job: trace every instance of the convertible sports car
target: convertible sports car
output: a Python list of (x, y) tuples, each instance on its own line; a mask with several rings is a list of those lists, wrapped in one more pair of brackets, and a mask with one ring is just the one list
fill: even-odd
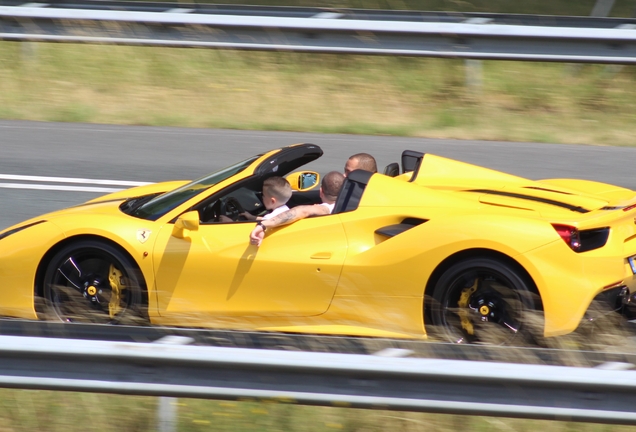
[(240, 216), (246, 211), (256, 216), (264, 211), (260, 192), (265, 178), (286, 175), (295, 190), (288, 205), (319, 203), (318, 173), (294, 171), (321, 156), (323, 151), (314, 144), (296, 144), (255, 156), (192, 182), (181, 181), (148, 185), (106, 195), (77, 206), (31, 219), (0, 233), (0, 315), (32, 319), (51, 319), (69, 322), (130, 323), (382, 337), (425, 338), (428, 333), (452, 342), (509, 342), (534, 330), (547, 337), (573, 332), (600, 299), (612, 310), (629, 309), (636, 286), (636, 191), (590, 181), (561, 179), (534, 181), (429, 154), (404, 150), (400, 164), (390, 164), (382, 174), (355, 171), (347, 178), (332, 214), (303, 220), (268, 231), (261, 247), (250, 245), (249, 234), (255, 225)]

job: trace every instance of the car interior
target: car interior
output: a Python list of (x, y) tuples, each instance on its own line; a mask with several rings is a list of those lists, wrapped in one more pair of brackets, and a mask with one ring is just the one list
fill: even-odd
[[(192, 210), (198, 210), (200, 217), (200, 223), (205, 224), (234, 221), (233, 222), (249, 221), (241, 214), (247, 212), (254, 216), (261, 216), (267, 212), (262, 200), (262, 188), (265, 178), (261, 177), (259, 178), (251, 178), (239, 183), (233, 187), (223, 190), (223, 195), (215, 194), (193, 207)], [(321, 202), (318, 188), (307, 191), (294, 191), (290, 199), (287, 203), (288, 207), (292, 208), (299, 205), (304, 205), (317, 204)]]
[[(262, 199), (262, 187), (265, 179), (277, 175), (276, 172), (262, 172), (261, 174), (244, 180), (222, 191), (222, 193), (214, 194), (196, 205), (191, 210), (199, 211), (200, 223), (204, 224), (230, 222), (251, 221), (242, 214), (246, 212), (254, 216), (261, 216), (267, 212)], [(355, 210), (358, 206), (365, 188), (373, 174), (362, 170), (358, 170), (351, 173), (345, 182), (336, 202), (333, 213), (341, 213)], [(300, 205), (320, 204), (319, 187), (306, 191), (294, 191), (286, 206), (290, 208)], [(419, 152), (405, 150), (402, 155), (402, 172), (415, 172), (409, 181), (413, 181), (419, 170), (424, 154)], [(393, 177), (399, 175), (400, 167), (398, 163), (391, 163), (384, 169), (384, 174)]]

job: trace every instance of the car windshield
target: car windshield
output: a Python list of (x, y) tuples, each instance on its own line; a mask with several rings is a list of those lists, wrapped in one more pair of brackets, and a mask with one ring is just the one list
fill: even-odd
[(242, 171), (261, 156), (258, 155), (211, 174), (171, 191), (160, 195), (148, 201), (132, 211), (131, 215), (137, 217), (149, 220), (155, 220), (197, 195), (215, 185)]

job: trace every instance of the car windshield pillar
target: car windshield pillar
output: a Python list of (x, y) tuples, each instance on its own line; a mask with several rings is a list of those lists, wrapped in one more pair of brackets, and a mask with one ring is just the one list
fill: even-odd
[(261, 155), (258, 155), (238, 163), (206, 176), (173, 190), (160, 195), (145, 203), (131, 213), (131, 215), (140, 218), (150, 220), (156, 220), (190, 199), (217, 184), (244, 170), (258, 159)]

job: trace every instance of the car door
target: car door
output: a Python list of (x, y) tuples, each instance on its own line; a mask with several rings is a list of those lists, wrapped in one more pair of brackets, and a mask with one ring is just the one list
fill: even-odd
[(156, 278), (156, 290), (159, 312), (162, 316), (177, 315), (183, 316), (190, 312), (211, 316), (308, 316), (321, 314), (328, 309), (336, 288), (346, 253), (347, 241), (338, 214), (300, 220), (290, 225), (270, 230), (260, 248), (249, 244), (249, 235), (254, 226), (253, 222), (200, 224), (197, 230), (184, 230), (183, 235), (176, 233), (174, 224), (167, 224), (159, 231), (153, 254)]

